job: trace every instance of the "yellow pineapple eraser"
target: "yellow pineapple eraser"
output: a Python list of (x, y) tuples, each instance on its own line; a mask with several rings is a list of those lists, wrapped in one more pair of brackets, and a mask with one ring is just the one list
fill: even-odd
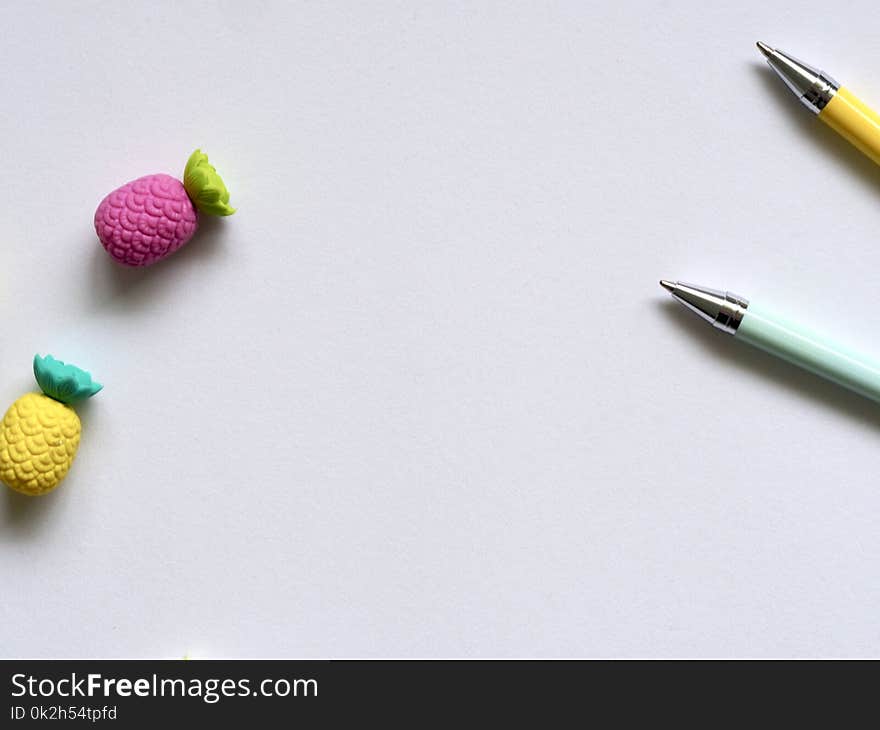
[(56, 488), (65, 477), (72, 464), (78, 449), (81, 432), (81, 421), (71, 405), (91, 397), (102, 389), (101, 385), (93, 380), (89, 373), (77, 367), (57, 360), (50, 355), (43, 357), (35, 355), (33, 365), (35, 378), (43, 393), (29, 393), (17, 399), (6, 412), (0, 425), (0, 480), (12, 489), (30, 496), (42, 495)]

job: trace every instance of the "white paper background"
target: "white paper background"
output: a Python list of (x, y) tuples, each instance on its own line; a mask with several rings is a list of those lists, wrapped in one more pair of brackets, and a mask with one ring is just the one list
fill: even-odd
[[(759, 38), (820, 65), (866, 98), (880, 105), (880, 7), (856, 1), (840, 14), (826, 3), (748, 3), (654, 2), (2, 3), (4, 30), (0, 53), (1, 408), (32, 388), (31, 355), (48, 352), (92, 370), (106, 389), (85, 408), (81, 452), (66, 484), (43, 500), (0, 493), (0, 654), (7, 656), (858, 656), (880, 654), (880, 417), (875, 406), (715, 333), (673, 306), (656, 284), (661, 275), (730, 288), (880, 355), (880, 171), (800, 108), (762, 62), (753, 44)], [(231, 189), (238, 215), (204, 224), (204, 231), (174, 258), (147, 270), (119, 269), (102, 252), (90, 222), (99, 200), (117, 185), (148, 172), (178, 173), (194, 146), (205, 148)]]

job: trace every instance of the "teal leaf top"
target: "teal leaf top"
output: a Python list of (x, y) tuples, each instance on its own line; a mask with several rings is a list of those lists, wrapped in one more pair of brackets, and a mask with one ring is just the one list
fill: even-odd
[(93, 380), (91, 374), (71, 364), (67, 364), (48, 355), (44, 357), (35, 354), (33, 365), (35, 378), (40, 387), (47, 396), (66, 404), (72, 404), (86, 399), (94, 395), (101, 390), (103, 386)]

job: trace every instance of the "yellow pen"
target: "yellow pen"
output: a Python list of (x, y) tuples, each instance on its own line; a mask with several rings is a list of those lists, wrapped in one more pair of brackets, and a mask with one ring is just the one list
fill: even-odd
[(758, 42), (757, 46), (771, 67), (805, 106), (827, 124), (875, 162), (880, 164), (880, 116), (845, 87), (841, 86), (824, 72), (762, 42)]

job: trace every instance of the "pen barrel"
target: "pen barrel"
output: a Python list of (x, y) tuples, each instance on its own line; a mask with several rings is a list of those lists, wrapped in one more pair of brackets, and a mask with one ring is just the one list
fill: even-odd
[(818, 117), (875, 162), (880, 164), (880, 115), (845, 87), (840, 87)]
[(802, 368), (873, 400), (880, 401), (880, 364), (848, 349), (808, 329), (787, 321), (750, 303), (736, 333), (736, 337)]

